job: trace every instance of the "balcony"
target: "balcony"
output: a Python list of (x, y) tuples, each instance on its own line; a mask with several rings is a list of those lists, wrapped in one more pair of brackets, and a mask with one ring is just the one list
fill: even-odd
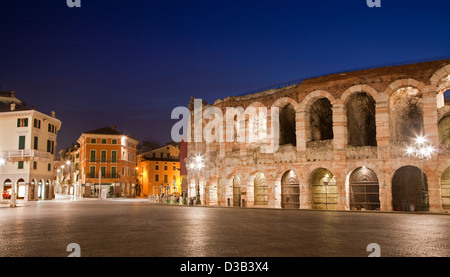
[(30, 149), (26, 149), (28, 150), (18, 150), (4, 151), (0, 151), (0, 157), (7, 159), (14, 159), (19, 158), (23, 160), (23, 159), (28, 158), (37, 158), (50, 159), (51, 155), (50, 153), (38, 150)]
[[(120, 178), (120, 174), (107, 174), (103, 175), (103, 173), (101, 177), (103, 179), (118, 179)], [(86, 179), (97, 179), (99, 178), (99, 174), (97, 173), (89, 173), (87, 174), (86, 175)]]

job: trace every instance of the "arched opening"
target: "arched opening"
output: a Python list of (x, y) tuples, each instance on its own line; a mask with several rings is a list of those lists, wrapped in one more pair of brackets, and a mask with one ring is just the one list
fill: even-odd
[(281, 207), (283, 208), (300, 209), (300, 191), (299, 182), (295, 173), (291, 170), (284, 173), (281, 179)]
[(10, 179), (6, 179), (4, 182), (3, 187), (3, 191), (2, 195), (3, 199), (11, 199), (12, 189), (12, 181)]
[(314, 171), (311, 175), (310, 179), (310, 183), (312, 192), (312, 205), (313, 209), (331, 210), (335, 210), (337, 207), (337, 201), (338, 197), (337, 186), (336, 182), (335, 177), (328, 169), (323, 168), (319, 168)]
[(438, 125), (438, 129), (440, 144), (450, 145), (450, 113), (448, 113), (439, 121)]
[(291, 104), (288, 104), (281, 109), (279, 119), (280, 132), (279, 135), (279, 145), (282, 145), (291, 144), (296, 147), (296, 126), (295, 122), (296, 116), (296, 112), (294, 108)]
[(49, 199), (50, 197), (49, 198), (50, 194), (51, 182), (50, 180), (47, 180), (45, 184), (45, 188), (44, 193), (45, 191), (45, 195), (44, 199)]
[(35, 179), (32, 179), (30, 183), (29, 191), (28, 196), (29, 194), (29, 200), (31, 200), (35, 199), (35, 189), (36, 183)]
[(44, 188), (43, 183), (44, 183), (43, 180), (39, 180), (38, 187), (38, 199), (43, 199)]
[(350, 210), (379, 210), (380, 206), (379, 191), (379, 182), (377, 177), (375, 173), (370, 169), (364, 166), (356, 169), (352, 172), (349, 179), (350, 199)]
[(428, 210), (428, 201), (427, 192), (428, 188), (426, 175), (422, 173), (419, 168), (412, 166), (404, 166), (397, 170), (394, 175), (392, 181), (392, 206), (395, 211), (413, 211)]
[(450, 210), (450, 167), (448, 167), (444, 172), (442, 175), (441, 180), (441, 190), (442, 208), (445, 210)]
[(26, 185), (25, 180), (21, 178), (21, 179), (18, 180), (17, 185), (17, 199), (24, 199), (25, 197), (26, 189)]
[(268, 205), (268, 190), (267, 181), (263, 173), (257, 173), (254, 180), (254, 205)]
[(241, 205), (241, 183), (240, 179), (238, 175), (235, 175), (233, 178), (233, 207), (240, 207)]
[(346, 105), (347, 115), (348, 144), (351, 146), (377, 146), (376, 135), (375, 112), (375, 100), (368, 94), (364, 92), (359, 92), (351, 95)]
[(312, 105), (310, 109), (310, 121), (311, 141), (330, 140), (334, 138), (333, 131), (333, 127), (332, 106), (330, 101), (326, 98), (320, 98), (315, 101)]
[(424, 129), (423, 112), (423, 103), (422, 94), (418, 89), (411, 87), (407, 87), (405, 88), (401, 88), (394, 92), (390, 100), (390, 118), (391, 140), (394, 142), (409, 142), (413, 140), (418, 136), (423, 134)]

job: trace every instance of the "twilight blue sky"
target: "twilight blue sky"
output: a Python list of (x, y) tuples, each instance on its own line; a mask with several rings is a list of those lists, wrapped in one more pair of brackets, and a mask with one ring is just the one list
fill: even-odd
[(368, 8), (365, 0), (264, 1), (168, 0), (161, 1), (125, 0), (81, 0), (82, 8), (68, 8), (65, 0), (1, 0), (0, 5), (0, 84), (3, 90), (15, 90), (18, 97), (46, 114), (54, 110), (63, 124), (58, 136), (58, 148), (70, 146), (82, 132), (105, 126), (117, 125), (119, 130), (133, 134), (139, 139), (151, 139), (166, 142), (170, 140), (170, 129), (176, 121), (170, 119), (171, 110), (177, 106), (186, 106), (191, 95), (209, 101), (292, 80), (363, 67), (450, 55), (449, 0), (382, 0), (382, 8)]

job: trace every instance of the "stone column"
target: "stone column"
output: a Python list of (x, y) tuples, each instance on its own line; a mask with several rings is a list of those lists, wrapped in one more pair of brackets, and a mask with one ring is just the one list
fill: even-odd
[(334, 160), (346, 160), (345, 151), (345, 147), (347, 144), (347, 124), (346, 109), (344, 104), (342, 100), (336, 100), (332, 108), (333, 112), (333, 132), (334, 136), (333, 140), (334, 154)]

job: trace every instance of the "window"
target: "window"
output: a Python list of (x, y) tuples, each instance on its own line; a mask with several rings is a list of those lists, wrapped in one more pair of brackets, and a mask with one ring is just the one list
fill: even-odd
[(27, 127), (28, 125), (28, 118), (18, 118), (17, 121), (17, 127)]
[(159, 182), (159, 176), (157, 173), (155, 176), (155, 182)]
[(128, 152), (127, 156), (127, 160), (130, 161), (130, 154)]
[(115, 167), (111, 167), (111, 178), (117, 178), (118, 177), (117, 174), (117, 168)]
[(165, 165), (164, 168), (165, 171), (169, 170), (168, 169), (167, 165)]
[(117, 144), (117, 140), (116, 139), (112, 139), (112, 144)]
[(106, 144), (106, 142), (107, 144), (106, 139), (102, 139), (101, 142), (102, 144)]
[(127, 176), (130, 176), (130, 168), (128, 166), (127, 171)]
[(171, 179), (175, 181), (176, 179), (176, 175), (173, 175), (173, 179)]
[(38, 148), (38, 137), (35, 136), (34, 139), (34, 147), (33, 147), (36, 151)]
[(176, 171), (176, 166), (173, 166), (173, 171)]
[(125, 174), (125, 167), (122, 167), (122, 176), (126, 175)]
[(101, 162), (106, 162), (106, 150), (101, 150)]
[(156, 153), (153, 153), (153, 158), (156, 158)]
[(34, 127), (40, 129), (41, 124), (41, 120), (35, 119), (34, 120)]
[(135, 177), (135, 169), (133, 167), (132, 172), (132, 176)]
[(96, 139), (94, 138), (93, 140), (92, 137), (90, 141), (93, 145), (94, 144), (96, 143)]
[(90, 162), (95, 162), (96, 160), (96, 152), (95, 150), (91, 150), (90, 153)]
[(96, 168), (95, 166), (90, 166), (89, 177), (90, 178), (95, 178), (95, 174)]
[(51, 164), (49, 162), (48, 167), (48, 171), (51, 171)]
[(164, 183), (168, 183), (168, 175), (164, 175)]
[(37, 163), (35, 160), (33, 163), (33, 170), (36, 170), (37, 168)]
[(21, 150), (25, 149), (25, 136), (19, 136), (19, 144), (18, 149)]
[(117, 161), (117, 151), (112, 151), (112, 153), (111, 162), (116, 163)]
[(159, 170), (159, 165), (155, 165), (155, 170)]
[(51, 141), (51, 154), (54, 154), (54, 148), (55, 150), (54, 142), (55, 141)]
[(167, 158), (170, 158), (170, 153), (167, 153)]
[(50, 154), (51, 150), (51, 141), (49, 140), (47, 140), (47, 152), (49, 152)]
[(18, 169), (23, 169), (24, 165), (23, 161), (19, 161), (18, 164)]
[(103, 177), (106, 176), (106, 168), (107, 167), (103, 166), (101, 167), (100, 168), (101, 174)]

